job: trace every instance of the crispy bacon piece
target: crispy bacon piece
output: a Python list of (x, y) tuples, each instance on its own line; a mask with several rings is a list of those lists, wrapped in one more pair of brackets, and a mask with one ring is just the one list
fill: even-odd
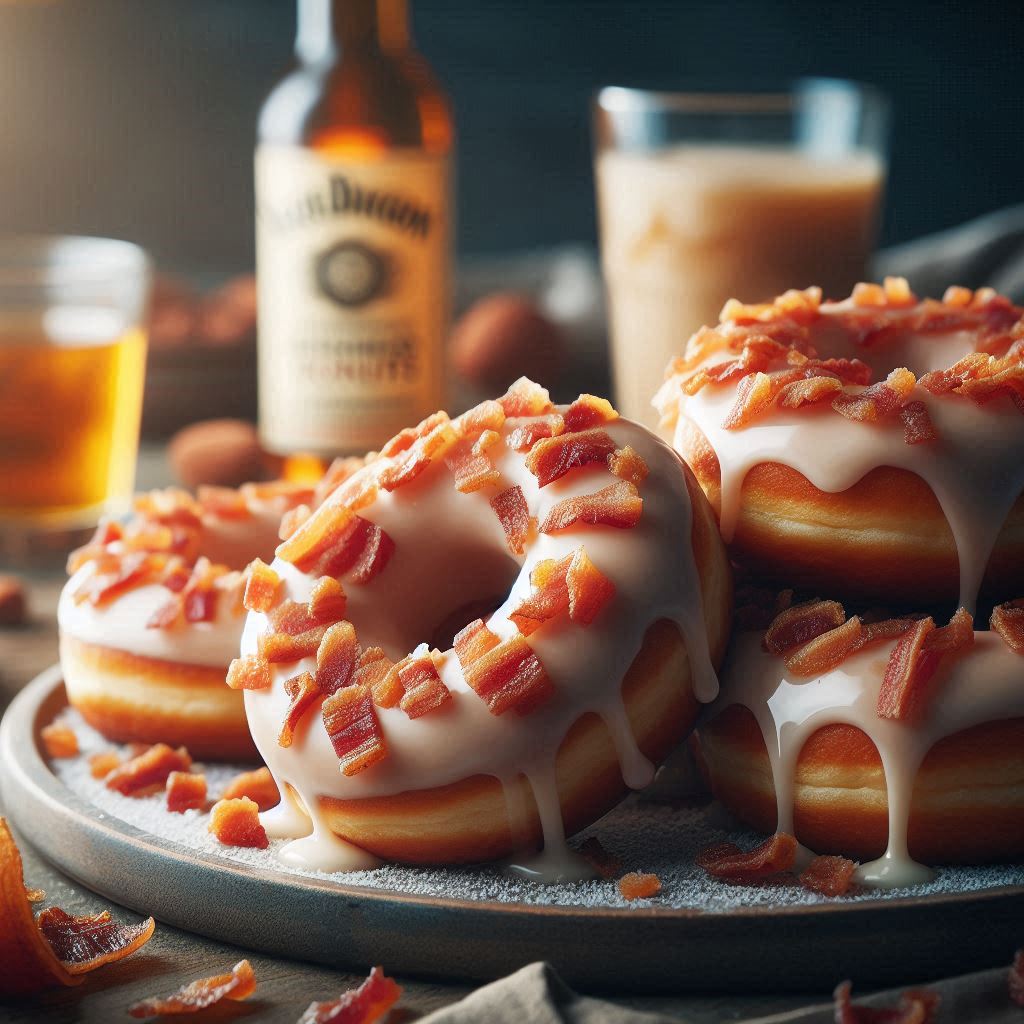
[(196, 1013), (224, 1000), (241, 1001), (250, 997), (256, 990), (256, 980), (254, 972), (248, 960), (242, 960), (233, 967), (229, 973), (195, 980), (183, 986), (175, 992), (165, 997), (155, 997), (138, 1002), (129, 1007), (128, 1013), (134, 1018)]
[(366, 465), (366, 460), (362, 457), (337, 457), (332, 462), (314, 488), (312, 502), (314, 506), (318, 507), (345, 482)]
[(573, 433), (565, 433), (537, 441), (530, 450), (525, 461), (526, 468), (535, 476), (542, 487), (562, 477), (572, 470), (593, 463), (605, 463), (616, 450), (615, 442), (604, 429), (595, 428)]
[(108, 774), (105, 780), (105, 787), (128, 796), (134, 796), (157, 786), (162, 787), (172, 771), (187, 771), (191, 768), (192, 760), (186, 748), (182, 747), (173, 750), (168, 744), (158, 743), (120, 765)]
[(96, 571), (85, 580), (73, 595), (77, 604), (87, 601), (95, 607), (104, 607), (129, 590), (157, 580), (165, 562), (161, 557), (140, 551), (117, 556), (110, 555), (98, 561)]
[(584, 393), (579, 396), (569, 407), (564, 416), (565, 428), (570, 431), (576, 431), (585, 430), (617, 419), (619, 414), (607, 399)]
[(66, 567), (69, 576), (77, 572), (85, 563), (106, 553), (109, 545), (122, 539), (124, 535), (124, 529), (121, 523), (115, 520), (106, 521), (101, 520), (93, 536), (85, 545), (74, 550), (70, 553)]
[(516, 451), (523, 452), (529, 451), (538, 441), (562, 434), (566, 428), (566, 421), (559, 413), (551, 413), (547, 415), (529, 420), (517, 426), (509, 432), (507, 443), (509, 447)]
[(498, 646), (501, 642), (499, 637), (488, 628), (482, 619), (478, 618), (466, 626), (455, 636), (453, 645), (464, 672), (467, 666)]
[(243, 796), (238, 798), (221, 799), (211, 808), (208, 830), (223, 845), (251, 848), (266, 849), (270, 844), (265, 830), (259, 819), (259, 807), (253, 800)]
[(901, 636), (909, 630), (917, 620), (910, 617), (902, 617), (898, 618), (890, 618), (872, 622), (864, 621), (863, 638), (863, 646), (884, 640), (891, 639)]
[(979, 375), (991, 363), (991, 356), (981, 352), (971, 352), (947, 368), (933, 371), (922, 376), (919, 382), (923, 388), (936, 395), (941, 395), (956, 391), (964, 384)]
[(190, 809), (202, 809), (206, 802), (207, 796), (207, 783), (204, 775), (187, 772), (173, 771), (168, 775), (166, 783), (167, 810), (176, 813), (182, 813)]
[(111, 750), (92, 755), (89, 759), (90, 773), (93, 779), (102, 779), (121, 764), (121, 760), (120, 755), (115, 751)]
[(837, 601), (813, 600), (792, 606), (779, 613), (769, 626), (763, 640), (764, 649), (775, 656), (783, 656), (792, 649), (805, 644), (826, 632), (843, 624), (846, 618), (844, 609)]
[(554, 688), (544, 668), (530, 646), (522, 636), (518, 634), (501, 643), (463, 667), (466, 680), (478, 695), (486, 702), (491, 713), (499, 716), (511, 709), (521, 715), (527, 715), (549, 699), (554, 693)]
[(261, 560), (257, 558), (250, 563), (246, 571), (246, 582), (243, 600), (243, 605), (247, 611), (267, 612), (271, 609), (276, 601), (280, 585), (280, 578), (276, 572)]
[[(371, 647), (360, 652), (350, 681), (350, 685), (366, 686), (370, 688), (375, 703), (381, 706), (386, 706), (378, 698), (378, 691), (380, 687), (382, 696), (386, 690), (389, 679), (396, 667), (380, 647)], [(396, 701), (400, 698), (401, 694), (397, 694)], [(393, 673), (397, 680), (397, 670)]]
[(340, 599), (336, 590), (333, 594), (321, 592), (321, 600), (315, 605), (312, 599), (308, 604), (292, 601), (281, 602), (269, 615), (272, 631), (261, 635), (256, 639), (259, 658), (272, 663), (297, 661), (302, 658), (315, 656), (328, 628), (336, 622), (334, 618), (344, 601), (343, 594)]
[(252, 514), (244, 495), (234, 488), (208, 485), (201, 485), (197, 488), (196, 497), (197, 501), (203, 512), (222, 519), (231, 520), (243, 520), (251, 518)]
[(551, 412), (553, 408), (548, 391), (528, 378), (521, 377), (511, 385), (505, 395), (497, 400), (503, 409), (507, 417), (531, 417), (538, 416)]
[(588, 557), (584, 548), (580, 547), (572, 556), (566, 575), (569, 603), (569, 614), (572, 621), (588, 626), (615, 593), (615, 586), (593, 563)]
[(439, 413), (423, 423), (430, 422), (441, 416), (428, 431), (418, 436), (408, 448), (395, 455), (382, 449), (382, 455), (392, 455), (393, 461), (378, 473), (377, 479), (378, 485), (388, 491), (392, 491), (413, 481), (435, 460), (443, 457), (459, 439), (446, 414)]
[(456, 490), (462, 493), (472, 493), (485, 486), (497, 485), (501, 477), (499, 472), (487, 454), (487, 449), (500, 439), (500, 435), (493, 431), (488, 430), (480, 434), (478, 438), (464, 438), (454, 445), (445, 457), (446, 464), (454, 476)]
[(1015, 654), (1024, 655), (1024, 600), (1019, 599), (1004, 603), (995, 607), (990, 618), (990, 627)]
[(799, 876), (799, 881), (803, 887), (826, 896), (835, 897), (846, 895), (854, 884), (854, 875), (857, 866), (854, 861), (838, 856), (815, 856)]
[(44, 890), (36, 888), (25, 888), (25, 898), (30, 903), (35, 903), (43, 901), (46, 897), (46, 893)]
[(380, 452), (381, 456), (390, 458), (412, 449), (416, 442), (429, 435), (438, 427), (449, 423), (449, 415), (443, 411), (438, 411), (427, 417), (414, 427), (403, 429), (382, 446)]
[(908, 990), (901, 994), (898, 1006), (891, 1008), (875, 1008), (853, 1005), (851, 996), (852, 988), (850, 981), (844, 981), (834, 990), (835, 1024), (931, 1024), (935, 1021), (940, 1001), (938, 994), (927, 990)]
[(324, 1002), (312, 1002), (299, 1020), (297, 1024), (373, 1024), (384, 1017), (402, 995), (402, 988), (383, 973), (383, 969), (379, 966), (372, 969), (367, 979), (358, 987), (345, 992), (336, 1000)]
[(622, 862), (606, 850), (597, 837), (591, 836), (586, 839), (579, 848), (579, 854), (591, 865), (601, 878), (608, 880), (621, 876), (622, 871)]
[(316, 683), (321, 693), (327, 697), (348, 684), (355, 668), (358, 649), (355, 629), (349, 621), (342, 621), (328, 627), (316, 651), (317, 664)]
[(800, 647), (788, 652), (785, 657), (786, 666), (795, 676), (809, 676), (823, 674), (843, 663), (847, 657), (862, 646), (864, 638), (864, 631), (860, 617), (854, 616), (842, 624), (817, 636)]
[(374, 704), (380, 707), (389, 708), (397, 706), (404, 695), (404, 689), (398, 674), (399, 670), (408, 661), (412, 659), (410, 654), (393, 665), (388, 658), (388, 667), (383, 668), (376, 673), (376, 681), (371, 684), (371, 692)]
[(631, 446), (627, 445), (615, 451), (608, 457), (608, 468), (615, 476), (638, 485), (648, 476), (649, 468), (644, 460)]
[(916, 377), (906, 368), (899, 368), (892, 371), (884, 382), (880, 382), (870, 385), (861, 392), (856, 394), (844, 393), (833, 399), (832, 408), (847, 418), (864, 422), (877, 422), (899, 413), (912, 392), (916, 383)]
[(733, 885), (754, 885), (772, 876), (793, 870), (798, 846), (794, 837), (785, 833), (777, 833), (749, 853), (724, 853), (716, 860), (706, 857), (701, 865), (709, 875)]
[(257, 804), (259, 811), (265, 811), (277, 805), (280, 800), (280, 792), (268, 768), (263, 767), (258, 769), (241, 773), (233, 778), (228, 784), (221, 795), (223, 799), (235, 799), (245, 796)]
[(315, 700), (322, 695), (316, 680), (310, 672), (304, 672), (285, 680), (284, 689), (290, 701), (285, 718), (278, 736), (278, 745), (284, 748), (290, 747), (294, 738), (294, 730)]
[(346, 574), (357, 583), (367, 583), (384, 570), (394, 550), (393, 540), (380, 528), (342, 505), (328, 503), (323, 506), (291, 537), (280, 545), (277, 551), (279, 557), (294, 564), (299, 570), (313, 575), (339, 577)]
[(536, 589), (508, 616), (523, 636), (529, 636), (544, 623), (569, 608), (569, 595), (567, 575), (573, 556), (569, 555), (560, 560), (549, 559), (538, 563), (531, 574), (531, 584)]
[(94, 915), (74, 916), (57, 907), (51, 907), (41, 912), (36, 920), (39, 931), (65, 970), (72, 975), (84, 974), (104, 965), (121, 960), (135, 952), (149, 941), (155, 931), (155, 923), (152, 917), (133, 925), (120, 924), (112, 920), (108, 910)]
[(405, 692), (398, 705), (411, 719), (420, 717), (442, 706), (451, 699), (451, 694), (442, 680), (432, 659), (429, 655), (406, 660), (397, 670), (398, 677)]
[(248, 655), (232, 660), (229, 666), (225, 683), (232, 689), (255, 690), (268, 689), (272, 684), (272, 674), (268, 662), (257, 655)]
[(618, 880), (618, 890), (622, 897), (628, 901), (650, 898), (660, 893), (662, 887), (660, 878), (655, 874), (648, 873), (630, 872)]
[(369, 687), (350, 685), (339, 690), (324, 701), (322, 711), (325, 728), (339, 759), (342, 773), (348, 776), (355, 775), (387, 756), (387, 750)]
[(904, 439), (906, 444), (911, 445), (930, 442), (938, 439), (938, 433), (932, 421), (926, 405), (920, 401), (912, 401), (906, 403), (900, 411), (900, 418), (904, 427)]
[(80, 752), (76, 733), (69, 726), (57, 723), (51, 723), (42, 729), (40, 735), (48, 757), (55, 759), (62, 759), (74, 757)]
[(634, 527), (641, 517), (643, 501), (633, 483), (623, 480), (594, 493), (565, 499), (552, 506), (541, 525), (539, 531), (549, 534), (567, 529), (577, 524), (604, 525), (622, 529)]
[(1017, 951), (1008, 974), (1008, 988), (1011, 1001), (1018, 1006), (1024, 1007), (1024, 949)]
[(317, 623), (335, 623), (343, 619), (346, 611), (347, 601), (343, 587), (339, 581), (329, 576), (322, 576), (313, 585), (308, 603), (309, 617)]
[(490, 505), (498, 517), (506, 536), (507, 542), (511, 551), (521, 555), (525, 549), (525, 545), (535, 529), (535, 520), (530, 515), (522, 488), (515, 484), (491, 498)]
[(292, 537), (300, 527), (308, 521), (312, 514), (312, 510), (309, 505), (301, 504), (285, 512), (279, 525), (278, 536), (281, 541), (286, 541)]
[(495, 400), (489, 399), (482, 402), (463, 413), (452, 421), (452, 425), (459, 437), (464, 438), (471, 438), (488, 431), (500, 431), (506, 419), (506, 413), (501, 404)]
[(743, 378), (736, 390), (736, 401), (723, 422), (724, 428), (729, 430), (740, 429), (748, 425), (767, 411), (775, 402), (778, 396), (787, 385), (806, 377), (812, 372), (798, 369), (776, 371), (771, 373), (757, 372)]
[(810, 378), (793, 381), (783, 387), (778, 393), (776, 404), (783, 408), (795, 409), (808, 404), (816, 404), (833, 398), (844, 390), (841, 381), (831, 376), (815, 376)]

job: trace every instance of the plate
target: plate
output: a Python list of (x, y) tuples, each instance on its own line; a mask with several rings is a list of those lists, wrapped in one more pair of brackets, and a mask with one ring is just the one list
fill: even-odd
[(382, 962), (392, 973), (451, 979), (491, 980), (536, 960), (549, 960), (570, 983), (591, 991), (797, 991), (830, 987), (839, 977), (854, 977), (860, 987), (918, 982), (1009, 962), (1024, 920), (1024, 886), (1007, 886), (964, 893), (806, 906), (752, 907), (716, 912), (689, 909), (553, 906), (428, 897), (255, 868), (212, 853), (198, 852), (146, 832), (101, 810), (74, 793), (51, 771), (41, 752), (39, 732), (67, 703), (58, 665), (38, 676), (12, 703), (0, 727), (3, 800), (12, 822), (56, 867), (91, 889), (123, 905), (177, 927), (269, 954), (362, 970)]

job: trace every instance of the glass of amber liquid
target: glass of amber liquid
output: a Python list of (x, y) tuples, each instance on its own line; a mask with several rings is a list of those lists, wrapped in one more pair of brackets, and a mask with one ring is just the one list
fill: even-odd
[(102, 515), (118, 515), (129, 507), (134, 482), (144, 379), (146, 336), (143, 324), (150, 283), (150, 263), (144, 251), (131, 243), (100, 238), (31, 236), (0, 239), (0, 561), (33, 562), (33, 555), (76, 542), (76, 533), (92, 527)]

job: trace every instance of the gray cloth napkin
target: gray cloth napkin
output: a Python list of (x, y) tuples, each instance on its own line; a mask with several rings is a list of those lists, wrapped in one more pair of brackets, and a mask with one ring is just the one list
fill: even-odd
[[(550, 965), (538, 961), (505, 978), (479, 989), (458, 1003), (440, 1010), (423, 1019), (422, 1024), (624, 1024), (685, 1024), (686, 1016), (667, 1016), (636, 1011), (607, 1002), (578, 995), (570, 989)], [(940, 994), (941, 1002), (936, 1024), (1022, 1024), (1024, 1011), (1009, 1000), (1007, 983), (1008, 968), (999, 968), (942, 981), (926, 986)], [(834, 1024), (833, 1004), (829, 1001), (786, 1013), (746, 1020), (745, 1024)], [(862, 998), (855, 996), (855, 1002), (871, 1006), (893, 1006), (899, 1001), (900, 989)]]

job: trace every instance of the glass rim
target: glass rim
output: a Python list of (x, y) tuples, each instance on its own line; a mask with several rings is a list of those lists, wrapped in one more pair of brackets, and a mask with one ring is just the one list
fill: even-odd
[(103, 281), (115, 276), (132, 275), (141, 283), (151, 278), (153, 271), (153, 261), (147, 251), (137, 243), (110, 237), (67, 234), (15, 233), (0, 236), (0, 285), (7, 287), (40, 285), (57, 286), (67, 283)]
[(794, 111), (802, 92), (816, 88), (840, 89), (850, 94), (857, 94), (884, 106), (887, 102), (884, 92), (873, 84), (850, 79), (808, 76), (795, 79), (788, 90), (744, 91), (688, 90), (677, 91), (615, 85), (604, 86), (595, 91), (592, 98), (594, 108), (611, 113), (639, 113), (659, 111), (698, 114), (735, 114), (739, 115), (782, 114)]

